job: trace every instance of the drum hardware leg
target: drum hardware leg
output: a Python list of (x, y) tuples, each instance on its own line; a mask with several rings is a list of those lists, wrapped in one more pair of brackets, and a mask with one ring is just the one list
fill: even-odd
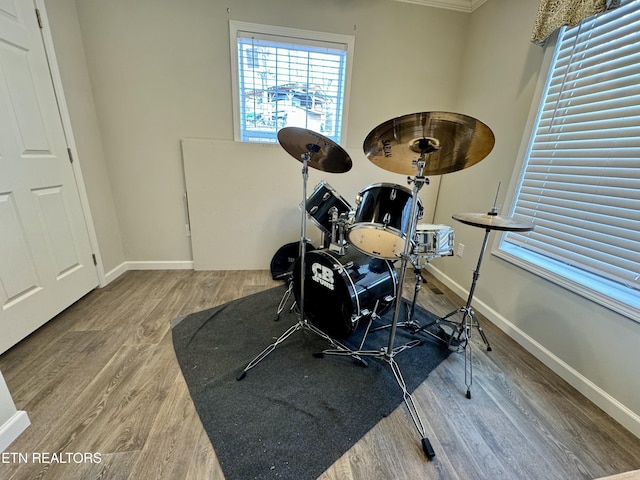
[(465, 384), (467, 387), (466, 396), (469, 400), (471, 397), (471, 388), (473, 381), (473, 365), (472, 344), (470, 343), (472, 326), (472, 313), (470, 309), (465, 312), (464, 323), (464, 330), (466, 338), (465, 349)]
[(373, 322), (381, 318), (377, 312), (379, 307), (382, 302), (386, 304), (390, 303), (394, 300), (394, 296), (387, 296), (381, 299), (377, 299), (372, 312), (365, 310), (361, 312), (363, 316), (368, 316), (369, 320), (364, 334), (358, 349), (358, 351), (362, 351), (367, 338), (369, 333), (375, 331), (385, 327), (379, 327), (372, 330), (371, 329)]
[(426, 162), (425, 155), (439, 149), (439, 143), (425, 139), (425, 145), (421, 146), (420, 158), (416, 160), (417, 174), (414, 178), (408, 178), (409, 183), (413, 183), (412, 200), (409, 227), (402, 257), (398, 283), (398, 290), (399, 294), (396, 302), (393, 319), (390, 330), (388, 346), (386, 350), (386, 357), (403, 392), (404, 399), (415, 426), (422, 437), (422, 443), (425, 454), (430, 459), (435, 455), (425, 434), (425, 429), (412, 397), (407, 390), (399, 368), (394, 358), (395, 354), (404, 349), (398, 351), (394, 350), (395, 335), (400, 314), (402, 294), (411, 247), (411, 240), (415, 237), (419, 212), (418, 211), (418, 198), (419, 192), (423, 185), (428, 183), (428, 179), (422, 175)]
[[(367, 362), (361, 357), (374, 357), (382, 360), (389, 364), (395, 379), (403, 394), (403, 400), (409, 412), (409, 414), (416, 428), (421, 436), (421, 443), (424, 452), (428, 459), (434, 458), (435, 453), (428, 438), (426, 436), (426, 431), (413, 397), (407, 388), (399, 366), (395, 359), (396, 354), (411, 346), (401, 346), (389, 351), (385, 348), (378, 350), (350, 351), (344, 347), (337, 349), (329, 349), (322, 352), (327, 355), (346, 356), (351, 356), (361, 361), (365, 366)], [(412, 346), (416, 345), (421, 341), (416, 340)]]
[[(371, 326), (375, 320), (380, 318), (377, 312), (378, 308), (380, 305), (380, 299), (377, 299), (374, 308), (371, 312), (366, 309), (361, 312), (360, 318), (368, 317), (368, 323), (359, 346), (357, 350), (351, 350), (346, 347), (335, 349), (327, 349), (315, 356), (319, 357), (325, 355), (352, 356), (357, 362), (363, 366), (368, 366), (368, 363), (362, 358), (361, 354), (378, 356), (380, 353), (377, 351), (367, 351), (363, 350), (368, 335), (371, 330)], [(385, 302), (393, 301), (393, 297), (388, 296), (381, 300)]]
[[(276, 341), (269, 345), (252, 360), (246, 366), (243, 370), (237, 377), (238, 381), (244, 379), (248, 371), (256, 366), (263, 360), (291, 335), (296, 332), (303, 329), (307, 329), (318, 335), (337, 348), (346, 348), (308, 322), (304, 315), (305, 271), (306, 247), (308, 239), (306, 237), (306, 213), (304, 207), (301, 211), (301, 232), (299, 253), (300, 255), (300, 269), (301, 277), (299, 302), (298, 300), (299, 317), (298, 322), (285, 331)], [(308, 164), (314, 154), (319, 151), (319, 146), (310, 144), (308, 152), (301, 154), (302, 166), (302, 205), (304, 205), (307, 197)]]
[(238, 381), (244, 379), (248, 371), (255, 366), (270, 354), (277, 346), (283, 342), (290, 336), (295, 332), (303, 328), (300, 321), (285, 331), (276, 341), (268, 346), (261, 352), (255, 358), (249, 362), (242, 372), (236, 377)]
[[(445, 325), (441, 327), (448, 339), (448, 347), (452, 350), (459, 352), (464, 350), (465, 356), (465, 383), (467, 387), (466, 397), (471, 399), (471, 386), (473, 382), (473, 369), (472, 346), (471, 340), (473, 327), (477, 329), (486, 347), (487, 351), (491, 351), (491, 347), (487, 338), (471, 306), (475, 290), (480, 274), (480, 270), (481, 264), (491, 230), (490, 228), (486, 228), (485, 234), (481, 248), (476, 268), (473, 273), (472, 282), (465, 306), (454, 310), (436, 321), (438, 324), (444, 321)], [(458, 323), (448, 319), (458, 313), (462, 313), (462, 320)], [(452, 340), (456, 340), (460, 343), (458, 347), (454, 347), (450, 344)]]
[[(275, 315), (274, 321), (278, 321), (280, 319), (280, 315), (284, 310), (285, 306), (289, 299), (293, 290), (293, 278), (291, 275), (287, 280), (287, 289), (284, 293), (282, 298), (277, 308), (276, 317)], [(295, 300), (290, 309), (290, 313), (295, 306)]]
[[(414, 334), (423, 333), (428, 335), (446, 344), (447, 348), (454, 352), (461, 353), (464, 349), (464, 345), (466, 342), (466, 337), (461, 323), (451, 321), (447, 319), (459, 312), (463, 312), (464, 308), (459, 308), (443, 317), (438, 318), (431, 322), (415, 330)], [(436, 324), (443, 335), (439, 335), (430, 330)], [(452, 345), (452, 340), (458, 342), (458, 345)]]
[[(421, 327), (413, 318), (414, 316), (418, 293), (421, 289), (421, 283), (422, 281), (426, 282), (422, 276), (422, 272), (420, 268), (415, 268), (414, 272), (416, 276), (413, 298), (410, 306), (405, 305), (407, 312), (407, 320), (403, 322), (399, 322), (397, 326), (403, 328), (407, 328), (413, 330), (414, 332), (420, 331)], [(391, 328), (391, 323), (386, 325), (383, 325), (372, 330), (373, 331), (377, 331), (389, 328)]]
[(424, 279), (422, 276), (422, 271), (420, 267), (416, 267), (418, 268), (414, 268), (415, 280), (414, 292), (412, 302), (410, 307), (407, 313), (407, 320), (406, 325), (412, 327), (416, 328), (420, 328), (419, 323), (415, 322), (413, 318), (415, 313), (415, 309), (418, 295), (421, 288), (421, 284)]
[(424, 452), (428, 459), (432, 459), (435, 455), (435, 452), (429, 440), (426, 436), (426, 430), (422, 421), (414, 400), (411, 394), (408, 390), (400, 369), (393, 356), (388, 360), (397, 383), (402, 390), (404, 402), (415, 425), (419, 433), (422, 437), (421, 442)]
[(362, 351), (367, 338), (370, 331), (371, 326), (373, 322), (378, 316), (376, 312), (376, 310), (379, 304), (379, 300), (377, 300), (375, 305), (374, 310), (372, 313), (368, 312), (364, 313), (369, 316), (369, 320), (361, 341), (361, 342), (358, 348), (359, 351)]

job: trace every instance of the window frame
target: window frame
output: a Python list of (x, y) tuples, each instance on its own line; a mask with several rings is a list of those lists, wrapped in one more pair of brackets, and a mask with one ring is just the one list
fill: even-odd
[(347, 137), (347, 130), (349, 114), (349, 105), (353, 57), (355, 44), (355, 37), (351, 35), (338, 34), (325, 32), (297, 29), (285, 27), (252, 23), (230, 20), (229, 25), (230, 42), (233, 122), (234, 142), (268, 144), (268, 142), (251, 142), (243, 141), (241, 137), (241, 113), (239, 85), (238, 44), (238, 32), (249, 32), (262, 35), (291, 38), (293, 44), (297, 38), (303, 45), (305, 40), (309, 42), (324, 42), (345, 45), (346, 61), (345, 65), (341, 124), (339, 133), (340, 143), (344, 143)]
[[(624, 287), (617, 283), (510, 243), (505, 240), (509, 232), (502, 232), (494, 239), (492, 254), (557, 285), (635, 321), (640, 323), (640, 292), (630, 287)], [(514, 215), (517, 199), (530, 152), (534, 141), (537, 125), (543, 110), (542, 101), (549, 86), (559, 49), (558, 45), (564, 30), (556, 33), (548, 40), (532, 104), (515, 165), (505, 203), (508, 207), (508, 216)]]

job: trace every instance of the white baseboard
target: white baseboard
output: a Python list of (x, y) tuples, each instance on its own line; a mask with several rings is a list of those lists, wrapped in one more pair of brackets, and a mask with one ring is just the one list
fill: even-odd
[(17, 439), (19, 435), (29, 427), (31, 423), (27, 413), (24, 411), (17, 411), (4, 425), (0, 426), (0, 453), (5, 451), (15, 439)]
[(106, 279), (105, 286), (115, 280), (123, 274), (128, 270), (127, 266), (127, 262), (124, 262), (119, 265), (110, 271), (105, 274), (105, 281)]
[(169, 270), (192, 269), (194, 268), (194, 261), (131, 261), (126, 263), (127, 265), (127, 270)]
[[(524, 348), (557, 374), (637, 437), (640, 438), (640, 416), (632, 411), (620, 402), (596, 385), (539, 343), (486, 304), (474, 298), (473, 307)], [(427, 269), (433, 275), (462, 298), (467, 298), (469, 292), (433, 266), (429, 265)]]
[(129, 261), (122, 263), (110, 271), (105, 275), (106, 279), (105, 285), (110, 283), (129, 270), (167, 270), (190, 269), (194, 268), (194, 261)]

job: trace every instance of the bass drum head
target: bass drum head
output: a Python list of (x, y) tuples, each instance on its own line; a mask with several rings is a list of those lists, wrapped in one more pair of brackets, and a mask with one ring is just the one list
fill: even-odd
[[(274, 255), (270, 263), (270, 270), (273, 280), (287, 280), (291, 275), (293, 270), (293, 266), (299, 257), (300, 247), (300, 241), (286, 244), (279, 248)], [(311, 243), (307, 242), (306, 247), (306, 252), (317, 249)]]
[[(305, 264), (305, 278), (304, 307), (306, 318), (315, 326), (331, 337), (337, 339), (347, 338), (355, 331), (363, 310), (373, 311), (376, 301), (390, 295), (395, 297), (397, 286), (397, 276), (392, 264), (385, 260), (372, 258), (356, 250), (349, 250), (345, 256), (339, 256), (328, 249), (307, 252)], [(300, 303), (300, 265), (298, 260), (294, 266), (293, 277), (293, 285), (296, 301)], [(377, 313), (382, 314), (389, 308), (389, 304), (380, 302)]]

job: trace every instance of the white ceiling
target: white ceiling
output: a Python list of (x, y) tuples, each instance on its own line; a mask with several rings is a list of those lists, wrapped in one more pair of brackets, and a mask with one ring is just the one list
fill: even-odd
[(441, 8), (466, 12), (471, 12), (487, 1), (488, 0), (395, 0), (397, 1)]

